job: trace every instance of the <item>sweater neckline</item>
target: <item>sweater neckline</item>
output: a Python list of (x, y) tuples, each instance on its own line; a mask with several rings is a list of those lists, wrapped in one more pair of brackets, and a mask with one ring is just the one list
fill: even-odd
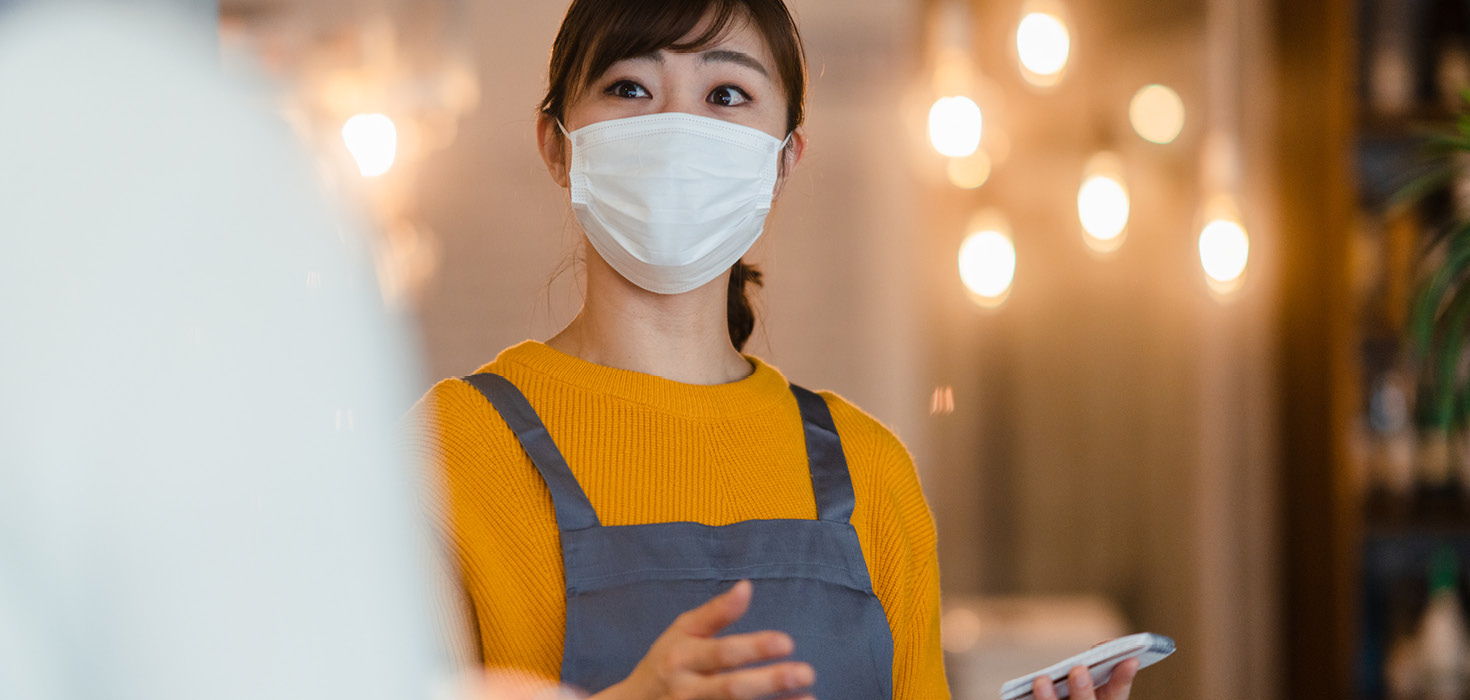
[(540, 341), (526, 340), (503, 350), (494, 363), (508, 362), (555, 380), (590, 392), (610, 395), (664, 412), (694, 418), (723, 418), (770, 410), (790, 396), (789, 382), (777, 369), (755, 356), (742, 354), (752, 366), (751, 374), (732, 382), (710, 385), (690, 384), (646, 373), (598, 364), (558, 350)]

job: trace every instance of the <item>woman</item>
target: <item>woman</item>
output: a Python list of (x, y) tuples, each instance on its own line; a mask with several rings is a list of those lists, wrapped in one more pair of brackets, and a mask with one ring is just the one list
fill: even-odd
[(581, 687), (600, 699), (818, 697), (828, 700), (948, 698), (939, 639), (939, 598), (934, 526), (908, 452), (887, 428), (836, 394), (807, 392), (758, 358), (740, 353), (755, 322), (745, 289), (761, 275), (739, 260), (760, 233), (771, 203), (802, 156), (805, 67), (798, 31), (781, 0), (573, 0), (553, 46), (548, 88), (537, 123), (539, 148), (553, 181), (565, 189), (587, 238), (585, 301), (578, 315), (555, 337), (509, 347), (471, 376), (438, 382), (421, 403), (433, 458), (445, 473), (450, 527), (486, 665), (521, 669)]

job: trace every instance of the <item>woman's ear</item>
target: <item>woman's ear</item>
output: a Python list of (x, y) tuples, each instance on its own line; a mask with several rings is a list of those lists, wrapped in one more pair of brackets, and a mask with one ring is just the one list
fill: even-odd
[(780, 166), (777, 183), (773, 195), (773, 200), (779, 196), (788, 177), (802, 158), (807, 144), (804, 128), (799, 127), (791, 133), (790, 140), (786, 147), (782, 149)]
[(561, 188), (569, 187), (568, 166), (568, 151), (569, 143), (561, 132), (557, 120), (550, 115), (543, 112), (538, 115), (536, 126), (539, 151), (547, 168), (553, 179)]

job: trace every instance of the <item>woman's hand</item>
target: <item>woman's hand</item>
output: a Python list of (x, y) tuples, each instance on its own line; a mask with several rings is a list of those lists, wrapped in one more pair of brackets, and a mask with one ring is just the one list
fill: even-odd
[[(589, 700), (746, 700), (811, 686), (816, 678), (810, 664), (795, 662), (774, 663), (754, 668), (732, 669), (752, 663), (789, 656), (794, 650), (794, 641), (787, 635), (777, 631), (762, 631), (715, 638), (715, 634), (740, 618), (748, 610), (753, 584), (744, 580), (698, 607), (682, 613), (652, 645), (645, 656), (625, 680), (594, 696)], [(793, 700), (813, 700), (809, 695)]]
[[(1068, 686), (1070, 690), (1070, 700), (1127, 700), (1131, 689), (1131, 684), (1138, 670), (1138, 659), (1128, 659), (1115, 668), (1106, 684), (1097, 689), (1093, 688), (1091, 678), (1087, 668), (1081, 665), (1072, 668), (1068, 676)], [(1035, 700), (1057, 700), (1057, 695), (1050, 679), (1044, 676), (1038, 678), (1033, 682), (1032, 693)]]

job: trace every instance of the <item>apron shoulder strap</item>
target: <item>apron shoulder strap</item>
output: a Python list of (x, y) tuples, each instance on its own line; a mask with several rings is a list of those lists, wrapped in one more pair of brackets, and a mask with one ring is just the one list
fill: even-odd
[(848, 522), (854, 509), (855, 499), (846, 459), (828, 406), (822, 396), (792, 383), (791, 389), (797, 400), (802, 419), (807, 453), (819, 520)]
[(558, 528), (564, 532), (600, 526), (600, 521), (586, 496), (538, 415), (520, 390), (505, 377), (493, 373), (479, 373), (461, 378), (481, 392), (507, 423), (541, 475), (551, 492)]

